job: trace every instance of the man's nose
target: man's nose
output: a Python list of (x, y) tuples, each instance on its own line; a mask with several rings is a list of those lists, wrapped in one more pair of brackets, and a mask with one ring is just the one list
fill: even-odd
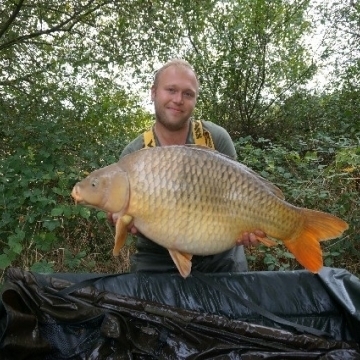
[(174, 94), (173, 101), (180, 104), (183, 103), (183, 96), (181, 92), (177, 92)]

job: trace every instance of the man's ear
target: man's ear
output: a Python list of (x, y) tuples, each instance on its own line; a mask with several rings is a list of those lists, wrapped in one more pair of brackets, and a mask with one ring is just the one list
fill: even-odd
[(155, 85), (152, 85), (151, 90), (151, 101), (154, 101), (156, 93), (156, 89)]

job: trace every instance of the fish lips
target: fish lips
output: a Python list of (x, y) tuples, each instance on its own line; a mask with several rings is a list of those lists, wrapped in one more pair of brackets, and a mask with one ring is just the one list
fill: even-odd
[(83, 199), (80, 195), (78, 191), (78, 187), (76, 186), (75, 186), (72, 191), (71, 193), (71, 197), (72, 196), (74, 200), (76, 205), (79, 204), (84, 204), (84, 200)]

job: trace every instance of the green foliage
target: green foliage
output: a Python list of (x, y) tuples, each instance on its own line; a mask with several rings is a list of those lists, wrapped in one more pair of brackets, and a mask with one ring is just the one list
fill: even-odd
[(316, 8), (319, 13), (318, 18), (320, 19), (322, 27), (326, 28), (325, 34), (322, 40), (322, 48), (326, 50), (322, 55), (324, 62), (323, 67), (331, 74), (331, 79), (325, 86), (332, 91), (345, 87), (354, 89), (359, 87), (360, 74), (359, 51), (360, 27), (360, 5), (358, 1), (342, 2), (334, 1), (336, 2), (318, 2)]
[(258, 269), (270, 271), (282, 271), (294, 269), (297, 265), (294, 255), (285, 248), (281, 242), (277, 241), (277, 246), (270, 249), (265, 246), (261, 244), (255, 249), (247, 249), (247, 259), (250, 267), (254, 269)]
[[(91, 106), (81, 114), (82, 118), (75, 127), (73, 119), (77, 114), (77, 109), (66, 111), (68, 118), (56, 115), (58, 103), (53, 104), (52, 114), (57, 118), (48, 122), (41, 113), (42, 107), (33, 106), (28, 109), (28, 116), (24, 112), (21, 122), (18, 115), (0, 118), (2, 132), (6, 135), (0, 158), (0, 270), (4, 269), (8, 266), (20, 266), (42, 272), (65, 270), (84, 270), (91, 271), (95, 265), (93, 257), (102, 258), (110, 257), (110, 245), (113, 235), (107, 223), (106, 216), (100, 212), (96, 212), (96, 222), (89, 226), (89, 222), (95, 212), (82, 206), (75, 206), (70, 195), (73, 185), (88, 172), (116, 161), (123, 147), (132, 135), (139, 133), (139, 128), (146, 127), (150, 117), (136, 105), (134, 100), (126, 99), (125, 95), (112, 97), (108, 93), (104, 100), (100, 95), (97, 101), (104, 106), (95, 111)], [(103, 239), (104, 250), (99, 250), (98, 245), (92, 246), (91, 241), (99, 238)], [(122, 112), (127, 105), (130, 109), (129, 113), (121, 116), (117, 103), (122, 99)], [(84, 103), (90, 98), (84, 97)], [(122, 133), (127, 135), (121, 139)], [(120, 121), (122, 128), (117, 125)]]
[(30, 268), (31, 271), (41, 273), (47, 273), (49, 274), (54, 272), (54, 264), (52, 263), (50, 263), (45, 260), (41, 260), (39, 261), (34, 263)]
[[(304, 17), (309, 1), (255, 1), (229, 1), (223, 6), (216, 6), (212, 12), (208, 14), (201, 25), (201, 30), (190, 32), (189, 36), (194, 51), (186, 54), (198, 71), (202, 85), (197, 113), (199, 117), (215, 121), (225, 127), (234, 138), (244, 134), (255, 136), (261, 126), (263, 116), (272, 104), (281, 101), (290, 89), (305, 83), (314, 75), (315, 65), (309, 60), (309, 55), (299, 40), (310, 30), (310, 24)], [(189, 24), (189, 28), (193, 29), (196, 25)]]
[[(91, 220), (93, 212), (86, 208), (74, 205), (70, 195), (73, 185), (88, 172), (116, 161), (123, 147), (149, 124), (151, 116), (139, 106), (138, 98), (129, 94), (125, 84), (119, 85), (117, 75), (120, 69), (109, 66), (110, 56), (120, 64), (122, 55), (119, 51), (108, 52), (110, 44), (96, 42), (91, 29), (99, 19), (99, 8), (103, 9), (102, 17), (114, 8), (105, 2), (79, 2), (74, 6), (53, 1), (47, 2), (38, 1), (25, 5), (8, 2), (2, 17), (9, 19), (0, 30), (0, 57), (3, 66), (0, 71), (0, 137), (2, 141), (0, 152), (0, 270), (10, 266), (19, 266), (41, 272), (76, 270), (93, 270), (95, 259), (107, 263), (112, 258), (109, 250), (113, 234), (103, 214), (98, 214), (95, 221)], [(103, 27), (109, 26), (109, 22), (105, 21)], [(103, 239), (101, 244), (95, 239)]]
[[(65, 265), (70, 271), (74, 271), (78, 269), (86, 256), (87, 255), (85, 251), (82, 251), (74, 255), (70, 252), (67, 250), (65, 250), (64, 255), (64, 261)], [(94, 268), (95, 264), (92, 260), (91, 262), (86, 264), (86, 270), (88, 271)]]

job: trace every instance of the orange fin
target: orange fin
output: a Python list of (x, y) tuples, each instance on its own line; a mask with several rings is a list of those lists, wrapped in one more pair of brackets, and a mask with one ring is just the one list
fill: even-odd
[(316, 274), (323, 266), (323, 260), (321, 247), (319, 242), (337, 238), (348, 228), (348, 224), (344, 221), (333, 215), (317, 211), (306, 209), (301, 209), (303, 224), (301, 228), (289, 239), (283, 240), (285, 245), (293, 254), (299, 263), (303, 265), (308, 270)]
[(133, 219), (130, 215), (125, 215), (121, 217), (119, 216), (116, 222), (115, 241), (114, 247), (113, 250), (113, 256), (118, 256), (121, 248), (122, 248), (125, 243), (127, 236), (127, 232), (128, 234), (127, 228), (130, 223)]
[(171, 257), (182, 277), (186, 278), (190, 274), (192, 265), (191, 260), (193, 255), (187, 253), (183, 253), (176, 250), (170, 250), (169, 248), (168, 252), (169, 251)]
[(269, 237), (260, 237), (256, 236), (256, 239), (263, 244), (268, 247), (271, 247), (277, 245), (277, 242), (268, 238)]

